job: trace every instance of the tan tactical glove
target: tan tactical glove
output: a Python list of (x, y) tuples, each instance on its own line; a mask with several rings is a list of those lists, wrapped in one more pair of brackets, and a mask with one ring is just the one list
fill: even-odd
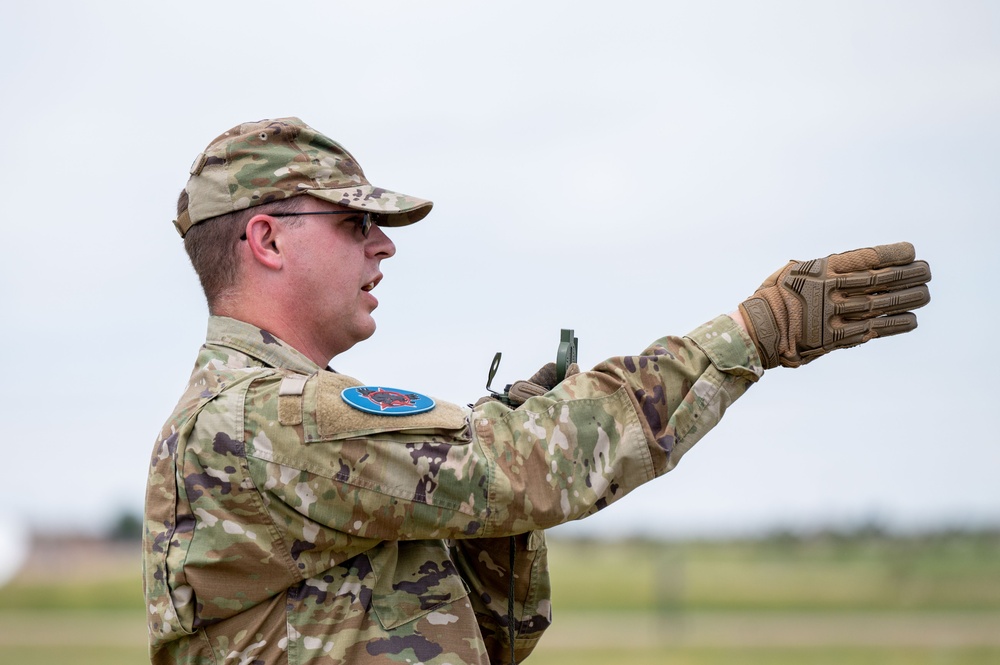
[(908, 311), (926, 305), (930, 299), (927, 283), (932, 277), (926, 261), (915, 261), (914, 247), (909, 243), (902, 242), (855, 250), (805, 262), (792, 261), (768, 278), (754, 294), (740, 305), (739, 309), (766, 369), (778, 366), (797, 367), (833, 350), (855, 346), (874, 338), (909, 332), (917, 327), (915, 315)]
[[(556, 379), (557, 370), (554, 361), (545, 365), (527, 380), (519, 380), (510, 385), (507, 390), (507, 396), (511, 406), (515, 408), (521, 405), (531, 397), (541, 395), (554, 388), (558, 383)], [(571, 363), (566, 370), (566, 378), (580, 372), (579, 366), (575, 363)], [(497, 397), (491, 395), (482, 398), (476, 402), (474, 407), (490, 401), (496, 401)]]
[[(511, 403), (515, 406), (521, 405), (531, 397), (541, 395), (553, 389), (558, 383), (556, 379), (556, 365), (553, 361), (545, 365), (528, 380), (520, 380), (513, 383), (508, 392)], [(566, 378), (579, 373), (579, 366), (575, 363), (571, 363), (566, 370)]]

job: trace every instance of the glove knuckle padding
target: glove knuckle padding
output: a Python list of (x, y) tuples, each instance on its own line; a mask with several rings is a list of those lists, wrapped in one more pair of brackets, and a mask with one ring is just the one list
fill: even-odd
[(877, 337), (908, 332), (916, 327), (916, 317), (907, 311), (927, 304), (931, 298), (925, 283), (930, 280), (930, 269), (925, 261), (916, 261), (913, 246), (907, 242), (861, 249), (803, 262), (791, 262), (765, 282), (751, 298), (740, 307), (766, 368), (780, 365), (796, 367), (834, 349), (854, 346)]
[(541, 385), (527, 381), (520, 380), (512, 384), (508, 393), (509, 398), (512, 404), (517, 405), (522, 404), (532, 397), (542, 395), (546, 393), (547, 389)]
[(896, 265), (904, 265), (915, 261), (915, 251), (913, 245), (907, 242), (891, 244), (859, 249), (832, 255), (828, 258), (831, 270), (837, 273), (842, 273), (861, 270), (867, 270)]
[(782, 282), (782, 287), (793, 294), (800, 307), (790, 306), (789, 311), (792, 333), (798, 332), (797, 338), (800, 346), (807, 348), (817, 348), (823, 345), (825, 314), (825, 307), (831, 290), (829, 281), (822, 278), (826, 270), (827, 259), (818, 259), (798, 264), (792, 268)]
[[(515, 381), (509, 388), (508, 396), (513, 406), (519, 406), (532, 397), (543, 395), (558, 385), (556, 363), (549, 362), (527, 380)], [(578, 374), (581, 368), (575, 363), (571, 363), (567, 368), (565, 378)]]

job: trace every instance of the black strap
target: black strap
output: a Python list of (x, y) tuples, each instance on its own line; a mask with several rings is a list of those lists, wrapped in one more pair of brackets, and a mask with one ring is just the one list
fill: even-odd
[(515, 593), (515, 582), (514, 578), (516, 550), (516, 540), (514, 536), (510, 536), (509, 579), (508, 610), (508, 630), (510, 654), (510, 665), (516, 665), (515, 646), (515, 630), (514, 621), (515, 603), (514, 599)]

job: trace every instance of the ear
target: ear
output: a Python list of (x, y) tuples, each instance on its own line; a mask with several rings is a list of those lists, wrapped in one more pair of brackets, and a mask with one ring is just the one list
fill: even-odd
[(255, 261), (267, 269), (280, 270), (285, 260), (279, 249), (279, 241), (283, 228), (274, 218), (264, 214), (259, 214), (252, 217), (247, 223), (245, 231), (247, 245)]

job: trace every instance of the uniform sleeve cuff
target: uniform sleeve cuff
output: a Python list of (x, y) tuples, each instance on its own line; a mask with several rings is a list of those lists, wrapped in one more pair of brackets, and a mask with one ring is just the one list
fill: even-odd
[(697, 328), (686, 336), (702, 350), (717, 369), (723, 372), (740, 376), (755, 382), (763, 375), (764, 368), (755, 346), (745, 331), (729, 315), (721, 315)]

